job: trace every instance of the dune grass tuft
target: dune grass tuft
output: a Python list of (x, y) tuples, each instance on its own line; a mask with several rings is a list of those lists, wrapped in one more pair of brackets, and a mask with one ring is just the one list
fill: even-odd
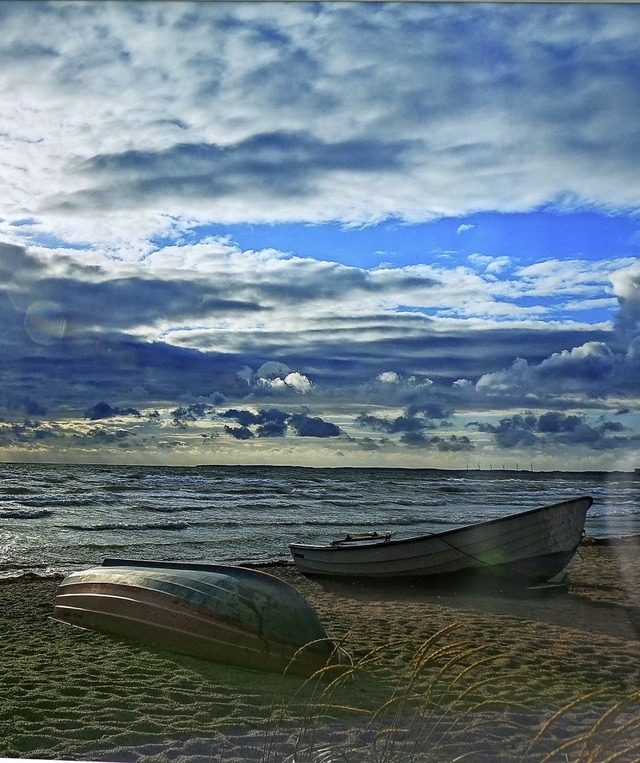
[[(455, 640), (456, 625), (450, 625), (432, 635), (405, 661), (396, 659), (409, 642), (397, 639), (346, 663), (336, 661), (337, 651), (326, 666), (318, 670), (272, 712), (270, 728), (260, 763), (455, 763), (462, 761), (485, 763), (636, 763), (640, 760), (640, 691), (618, 699), (613, 688), (595, 691), (572, 699), (541, 722), (539, 710), (505, 698), (504, 685), (524, 678), (508, 655), (487, 654), (487, 648), (471, 646), (466, 640)], [(275, 737), (286, 726), (294, 752), (284, 759)], [(337, 646), (340, 653), (349, 648), (348, 636)], [(298, 705), (303, 698), (306, 703), (302, 719)], [(285, 720), (297, 716), (295, 728)]]

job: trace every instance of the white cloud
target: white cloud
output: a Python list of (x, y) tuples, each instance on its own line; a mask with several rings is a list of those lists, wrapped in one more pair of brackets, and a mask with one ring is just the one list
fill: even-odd
[(303, 394), (309, 392), (313, 385), (309, 378), (298, 372), (293, 372), (284, 377), (284, 383), (296, 391)]
[[(52, 406), (95, 404), (96, 381), (115, 396), (141, 395), (146, 403), (178, 395), (185, 400), (240, 396), (307, 395), (304, 401), (360, 399), (382, 406), (479, 405), (478, 401), (552, 399), (559, 407), (587, 399), (594, 406), (637, 395), (640, 273), (628, 231), (618, 250), (596, 264), (577, 253), (520, 267), (519, 247), (497, 246), (487, 227), (462, 223), (437, 252), (416, 246), (414, 265), (368, 269), (337, 264), (331, 251), (315, 259), (268, 248), (255, 250), (207, 233), (209, 224), (321, 220), (352, 226), (393, 219), (394, 224), (492, 212), (575, 207), (626, 213), (638, 212), (638, 14), (631, 5), (360, 3), (64, 3), (3, 5), (0, 89), (6, 108), (0, 114), (0, 235), (4, 242), (27, 246), (27, 251), (2, 246), (0, 269), (9, 299), (1, 301), (4, 410), (38, 410), (37, 396)], [(619, 305), (616, 326), (588, 315), (587, 311)], [(463, 266), (456, 250), (472, 241), (480, 247)], [(396, 252), (392, 238), (370, 250)]]
[(640, 334), (640, 265), (636, 262), (630, 267), (619, 270), (611, 275), (611, 280), (621, 308), (617, 318), (617, 327), (626, 334), (636, 335)]
[(278, 376), (272, 377), (258, 377), (257, 382), (262, 387), (277, 391), (285, 391), (292, 390), (300, 394), (306, 394), (312, 389), (313, 385), (309, 378), (298, 372), (291, 372), (282, 378)]
[(529, 397), (533, 399), (561, 399), (568, 394), (578, 395), (582, 401), (605, 395), (613, 388), (630, 390), (635, 372), (624, 354), (616, 353), (604, 342), (589, 342), (571, 349), (553, 353), (539, 363), (531, 363), (523, 358), (517, 358), (509, 368), (482, 375), (475, 386), (478, 392), (493, 395)]
[(428, 4), (291, 4), (283, 5), (196, 3), (53, 3), (49, 5), (13, 4), (4, 9), (0, 91), (10, 107), (0, 116), (1, 160), (4, 182), (2, 217), (8, 221), (33, 216), (42, 230), (68, 240), (141, 255), (150, 252), (149, 239), (180, 221), (229, 221), (336, 220), (355, 224), (393, 217), (412, 221), (487, 209), (508, 211), (529, 209), (554, 201), (564, 206), (585, 203), (612, 209), (637, 209), (637, 83), (633, 75), (639, 19), (631, 6), (547, 6), (466, 4), (449, 8)]

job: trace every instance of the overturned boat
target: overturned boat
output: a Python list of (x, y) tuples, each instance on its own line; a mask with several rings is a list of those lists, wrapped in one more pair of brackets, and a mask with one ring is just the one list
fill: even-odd
[(572, 559), (583, 536), (586, 514), (592, 503), (592, 497), (583, 496), (574, 499), (447, 531), (394, 540), (390, 534), (374, 533), (347, 536), (324, 545), (292, 543), (289, 547), (297, 568), (305, 574), (346, 578), (395, 580), (425, 578), (468, 573), (488, 575), (524, 584), (534, 584), (547, 581), (562, 571)]
[(298, 591), (273, 575), (245, 567), (115, 559), (105, 559), (101, 566), (69, 574), (58, 587), (52, 618), (75, 626), (139, 640), (173, 651), (254, 670), (310, 675), (329, 664), (338, 663), (340, 658), (312, 607)]

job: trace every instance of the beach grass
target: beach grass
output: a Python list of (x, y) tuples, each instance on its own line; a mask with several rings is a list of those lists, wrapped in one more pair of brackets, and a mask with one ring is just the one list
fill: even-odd
[[(611, 761), (637, 761), (640, 748), (640, 691), (633, 691), (620, 699), (616, 687), (603, 687), (567, 702), (546, 718), (532, 706), (500, 699), (502, 684), (518, 681), (518, 676), (500, 655), (485, 656), (486, 647), (470, 647), (467, 641), (447, 639), (461, 627), (456, 624), (443, 628), (410, 653), (409, 659), (391, 681), (386, 657), (398, 647), (398, 643), (380, 646), (336, 676), (334, 667), (319, 672), (307, 681), (315, 688), (294, 735), (295, 752), (286, 759), (292, 763), (330, 763), (343, 760), (352, 763), (447, 763), (464, 760), (483, 761), (507, 760), (546, 763), (603, 763)], [(275, 715), (264, 745), (263, 763), (282, 761), (281, 750), (274, 744), (282, 717)], [(336, 721), (353, 721), (348, 734), (331, 743), (331, 728), (335, 737)], [(345, 704), (344, 690), (352, 703), (356, 686), (367, 685), (366, 700), (357, 704)], [(501, 664), (508, 666), (506, 674), (500, 670)], [(378, 693), (369, 691), (375, 683)]]

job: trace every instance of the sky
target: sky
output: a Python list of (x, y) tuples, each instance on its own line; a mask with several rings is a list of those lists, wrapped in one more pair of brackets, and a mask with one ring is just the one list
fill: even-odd
[(640, 460), (640, 6), (608, 4), (261, 2), (0, 2), (0, 461), (177, 464), (267, 464), (557, 470), (634, 470)]

